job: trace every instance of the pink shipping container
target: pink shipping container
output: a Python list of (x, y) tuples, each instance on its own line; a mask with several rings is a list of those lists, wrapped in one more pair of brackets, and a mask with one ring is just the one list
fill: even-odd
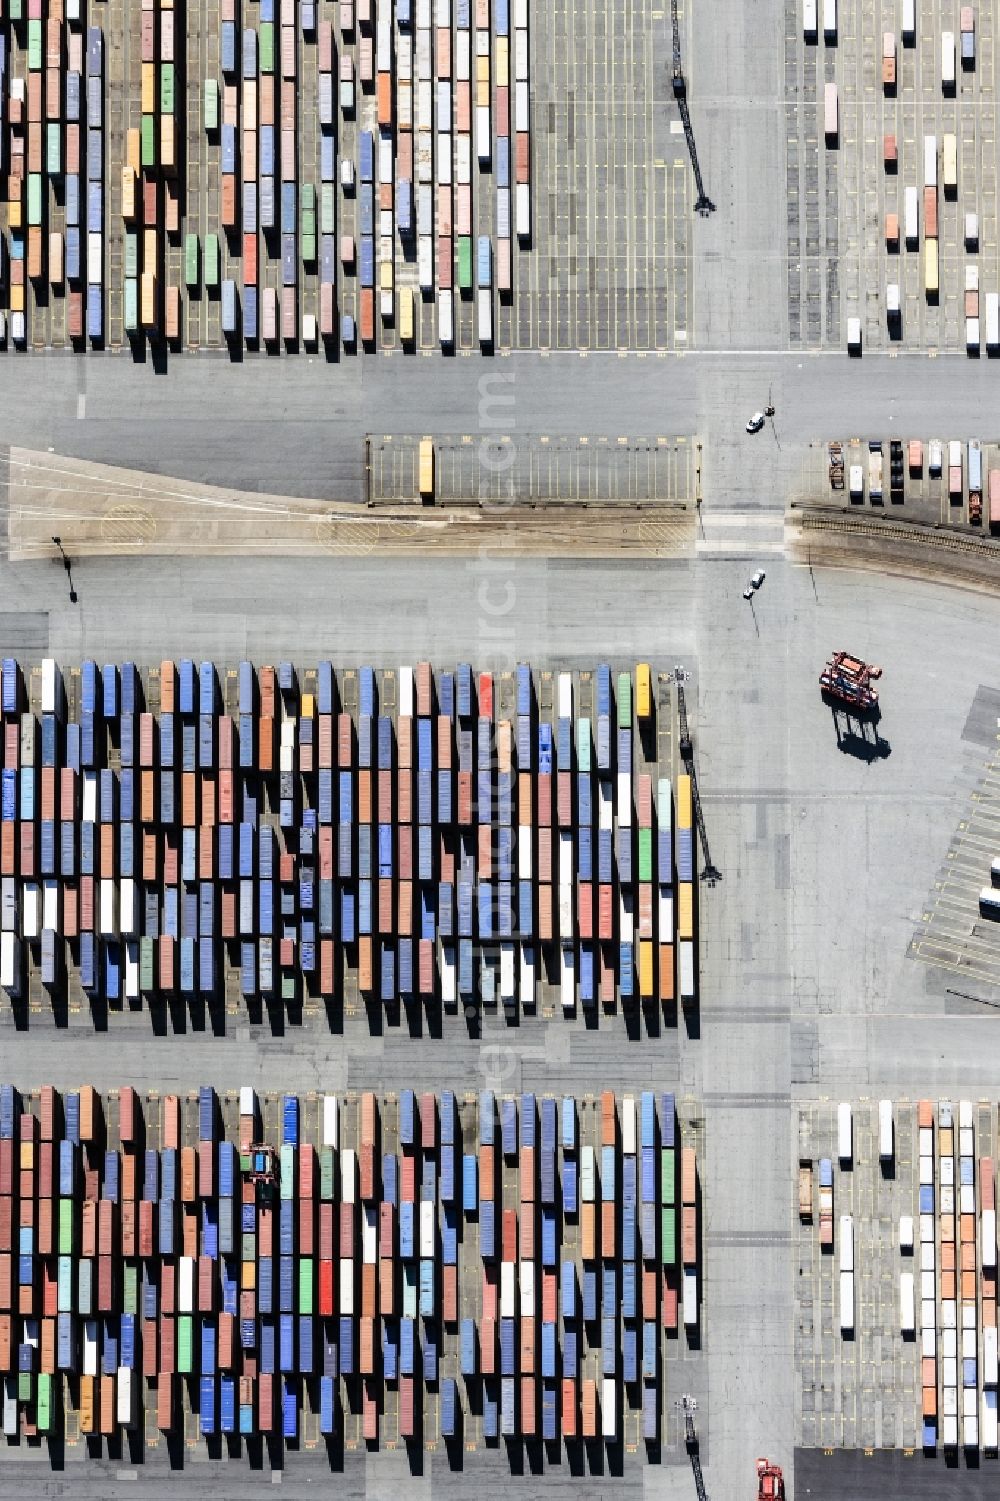
[(273, 287), (264, 287), (262, 301), (262, 325), (263, 337), (266, 342), (274, 342), (277, 337), (277, 293)]
[(496, 133), (498, 137), (510, 135), (509, 103), (509, 88), (497, 86), (495, 94)]
[(421, 1148), (426, 1151), (434, 1151), (436, 1136), (436, 1113), (435, 1098), (432, 1093), (422, 1093), (419, 1100)]
[(397, 771), (397, 824), (402, 825), (409, 825), (412, 821), (412, 772), (405, 768)]
[(412, 769), (412, 716), (399, 716), (396, 728), (397, 758), (397, 769)]
[(440, 287), (447, 289), (452, 288), (453, 259), (452, 240), (450, 236), (440, 235), (437, 242), (437, 260), (438, 282)]
[(334, 51), (332, 26), (328, 21), (322, 21), (319, 26), (317, 34), (318, 56), (318, 65), (320, 72), (332, 72)]
[(437, 722), (437, 754), (439, 770), (450, 770), (452, 765), (452, 722), (447, 716), (439, 715)]
[(427, 718), (432, 714), (432, 679), (430, 662), (422, 661), (417, 664), (415, 675), (416, 703), (418, 717)]
[(399, 1431), (401, 1436), (405, 1438), (412, 1438), (414, 1434), (414, 1378), (409, 1376), (401, 1376), (399, 1384)]
[(430, 940), (421, 940), (419, 946), (419, 987), (421, 995), (434, 995), (434, 943)]
[(483, 1317), (480, 1329), (480, 1362), (482, 1374), (490, 1377), (495, 1374), (496, 1339), (495, 1320), (491, 1317)]
[(174, 62), (174, 12), (163, 7), (160, 11), (161, 36), (160, 41), (160, 57), (161, 61), (170, 63)]
[(467, 81), (458, 81), (455, 86), (456, 114), (456, 128), (459, 133), (468, 134), (471, 130), (471, 84)]
[[(363, 1383), (362, 1410), (362, 1435), (365, 1441), (375, 1441), (378, 1437), (378, 1405), (373, 1382), (367, 1379)], [(371, 1321), (366, 1321), (370, 1329)]]
[(551, 773), (539, 773), (537, 779), (537, 820), (540, 827), (547, 829), (551, 826), (552, 800), (552, 778)]
[(511, 242), (510, 238), (501, 238), (496, 241), (495, 256), (497, 287), (500, 294), (509, 293), (512, 289), (512, 263)]
[(281, 43), (280, 47), (281, 59), (281, 75), (283, 79), (290, 80), (295, 79), (295, 31), (293, 26), (283, 25), (281, 29)]

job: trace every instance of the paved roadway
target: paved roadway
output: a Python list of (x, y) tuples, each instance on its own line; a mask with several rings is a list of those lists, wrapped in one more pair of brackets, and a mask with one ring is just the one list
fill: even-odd
[[(658, 1054), (628, 1044), (620, 1033), (572, 1039), (558, 1021), (508, 1031), (497, 1022), (476, 1042), (450, 1029), (445, 1043), (390, 1033), (370, 1041), (317, 1034), (275, 1039), (244, 1027), (210, 1045), (196, 1034), (160, 1043), (132, 1030), (113, 1044), (81, 1027), (60, 1047), (48, 1026), (6, 1039), (7, 1071), (20, 1079), (191, 1086), (210, 1077), (219, 1087), (279, 1081), (290, 1088), (468, 1084), (499, 1075), (506, 1087), (641, 1087), (646, 1078), (704, 1101), (706, 1129), (706, 1360), (701, 1386), (709, 1494), (744, 1495), (757, 1452), (790, 1460), (794, 1444), (789, 1150), (796, 1098), (817, 1095), (944, 1092), (955, 1083), (989, 1093), (994, 1036), (990, 1014), (945, 1018), (942, 980), (905, 956), (909, 937), (970, 793), (961, 735), (980, 684), (994, 684), (1000, 601), (904, 580), (798, 568), (755, 548), (775, 535), (770, 517), (743, 517), (715, 550), (710, 535), (696, 560), (634, 566), (545, 560), (381, 563), (373, 599), (371, 562), (353, 557), (326, 561), (136, 562), (124, 573), (102, 559), (79, 564), (79, 608), (64, 601), (62, 571), (50, 564), (0, 568), (7, 638), (23, 623), (37, 654), (47, 648), (64, 660), (132, 654), (142, 661), (185, 650), (224, 659), (327, 652), (340, 661), (480, 658), (578, 661), (621, 652), (684, 662), (697, 671), (696, 743), (713, 859), (725, 877), (715, 890), (702, 889), (703, 998), (700, 1041), (668, 1035)], [(883, 735), (892, 754), (871, 764), (839, 751), (832, 719), (816, 693), (816, 672), (827, 650), (840, 642), (885, 664)], [(627, 1455), (621, 1482), (605, 1474), (599, 1488), (609, 1495), (684, 1495), (683, 1454), (642, 1476), (638, 1461)], [(752, 565), (762, 560), (768, 575), (752, 615), (740, 592)], [(369, 1494), (386, 1493), (388, 1458), (368, 1461)], [(510, 608), (500, 619), (485, 612), (502, 590)], [(441, 1455), (434, 1457), (434, 1488), (448, 1489)], [(267, 1479), (240, 1468), (240, 1486)]]
[[(845, 355), (719, 351), (657, 357), (521, 353), (493, 361), (434, 358), (430, 364), (389, 357), (331, 367), (304, 359), (237, 366), (209, 356), (173, 360), (164, 375), (110, 357), (79, 360), (57, 355), (0, 361), (0, 442), (241, 488), (323, 498), (360, 499), (365, 433), (636, 436), (700, 434), (705, 442), (704, 481), (706, 505), (745, 505), (780, 509), (801, 475), (807, 442), (854, 435), (968, 436), (983, 429), (987, 401), (992, 399), (995, 372), (987, 361), (881, 355), (850, 362)], [(775, 429), (750, 438), (743, 430), (747, 415), (765, 404), (770, 390), (777, 409)]]

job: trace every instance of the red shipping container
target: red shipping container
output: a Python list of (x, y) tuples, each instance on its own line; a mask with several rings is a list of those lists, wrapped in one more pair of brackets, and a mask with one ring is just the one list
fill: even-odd
[(495, 93), (496, 136), (510, 137), (509, 97), (509, 87), (497, 86)]
[(354, 1228), (354, 1205), (349, 1203), (341, 1203), (339, 1207), (339, 1256), (344, 1257), (351, 1257), (354, 1253), (354, 1243), (355, 1239)]
[(0, 873), (13, 876), (16, 872), (15, 823), (11, 821), (0, 824)]
[(924, 230), (925, 238), (937, 238), (938, 232), (938, 220), (937, 193), (935, 187), (924, 187)]
[(94, 1258), (97, 1253), (97, 1205), (95, 1201), (87, 1200), (81, 1207), (81, 1256), (85, 1258)]
[(114, 1433), (116, 1425), (115, 1386), (115, 1378), (110, 1375), (100, 1377), (99, 1384), (100, 1418), (100, 1431), (102, 1435), (110, 1435)]
[(133, 1198), (122, 1203), (120, 1230), (120, 1251), (123, 1256), (134, 1257), (136, 1253), (136, 1203)]
[(34, 825), (21, 823), (18, 825), (19, 831), (19, 864), (20, 874), (25, 877), (32, 878), (36, 875), (35, 864), (35, 852)]
[(521, 1380), (521, 1405), (520, 1424), (521, 1432), (527, 1436), (533, 1436), (536, 1431), (536, 1412), (537, 1406), (536, 1381), (534, 1376), (524, 1375)]
[(539, 915), (539, 938), (543, 941), (552, 941), (553, 934), (552, 887), (546, 884), (538, 887)]
[(334, 1288), (333, 1265), (332, 1260), (328, 1259), (319, 1261), (319, 1271), (318, 1312), (321, 1317), (329, 1317), (333, 1315), (334, 1309)]
[(593, 1438), (597, 1436), (597, 1383), (592, 1379), (584, 1379), (582, 1389), (582, 1433), (585, 1438)]
[(419, 1100), (420, 1134), (420, 1145), (424, 1151), (434, 1151), (436, 1139), (436, 1103), (434, 1093), (426, 1092), (420, 1095)]
[(407, 1376), (401, 1376), (399, 1384), (399, 1431), (401, 1436), (405, 1438), (412, 1438), (414, 1434), (414, 1378)]
[(379, 1260), (379, 1300), (381, 1310), (384, 1316), (391, 1317), (395, 1315), (395, 1289), (394, 1264), (391, 1259), (384, 1258)]
[(561, 1421), (562, 1433), (565, 1438), (575, 1438), (577, 1433), (577, 1417), (576, 1384), (575, 1378), (563, 1378), (561, 1385)]
[(514, 1209), (506, 1209), (502, 1211), (501, 1260), (512, 1262), (517, 1261), (517, 1215)]
[[(53, 1238), (53, 1201), (51, 1197), (41, 1199), (38, 1205), (36, 1237), (37, 1237), (37, 1251), (40, 1256), (51, 1256), (55, 1250)], [(43, 1268), (43, 1277), (47, 1277), (47, 1269)]]
[(412, 1151), (404, 1149), (400, 1158), (400, 1202), (415, 1202), (415, 1158)]
[(20, 737), (19, 726), (17, 722), (8, 722), (5, 726), (5, 752), (4, 769), (11, 770), (19, 770)]
[[(362, 1410), (362, 1437), (367, 1442), (378, 1441), (378, 1403), (373, 1382), (366, 1379), (363, 1383)], [(363, 1364), (360, 1369), (365, 1376), (371, 1373)], [(364, 1353), (364, 1343), (361, 1349)]]
[(676, 1330), (678, 1326), (678, 1289), (671, 1281), (673, 1274), (667, 1271), (664, 1276), (662, 1321), (663, 1327), (669, 1330)]
[(434, 945), (432, 941), (423, 939), (419, 941), (418, 957), (419, 979), (419, 988), (421, 995), (430, 996), (434, 995)]
[(412, 821), (412, 771), (406, 768), (397, 770), (396, 777), (397, 807), (397, 825), (408, 826)]
[[(461, 133), (469, 133), (471, 129), (471, 87), (469, 81), (458, 80), (455, 86), (456, 121), (456, 130)], [(467, 232), (459, 225), (458, 234)]]
[(139, 1256), (147, 1259), (153, 1255), (154, 1235), (154, 1205), (151, 1201), (140, 1200), (138, 1205), (139, 1213)]
[(213, 1262), (210, 1257), (202, 1255), (198, 1259), (198, 1312), (207, 1314), (212, 1312), (214, 1308), (214, 1287)]
[(539, 828), (536, 832), (537, 846), (537, 880), (543, 884), (552, 882), (552, 845), (551, 830)]
[(536, 1254), (536, 1232), (534, 1203), (523, 1204), (519, 1224), (519, 1252), (521, 1259), (532, 1260)]
[(318, 65), (319, 71), (328, 73), (332, 71), (334, 54), (332, 26), (329, 22), (323, 21), (319, 23), (317, 35), (318, 55)]
[(444, 1265), (442, 1269), (442, 1315), (445, 1322), (451, 1324), (456, 1323), (458, 1318), (458, 1292), (457, 1277), (458, 1269), (456, 1265)]
[(491, 672), (480, 672), (478, 679), (478, 707), (479, 717), (493, 720), (493, 678)]
[(530, 182), (530, 135), (526, 132), (517, 132), (515, 139), (515, 164), (516, 182), (520, 184)]
[(486, 1376), (491, 1376), (495, 1374), (496, 1356), (496, 1343), (495, 1320), (490, 1317), (484, 1317), (480, 1327), (480, 1362), (482, 1374)]
[(520, 1195), (522, 1204), (533, 1202), (535, 1197), (536, 1162), (534, 1148), (522, 1146), (520, 1150)]
[(10, 1196), (6, 1195), (0, 1198), (0, 1251), (12, 1251), (13, 1239), (13, 1202)]
[(110, 1313), (114, 1311), (113, 1281), (113, 1263), (110, 1255), (103, 1255), (98, 1258), (98, 1293), (97, 1308), (100, 1313)]
[(610, 884), (601, 884), (598, 888), (598, 937), (603, 942), (609, 942), (613, 940), (614, 933), (612, 899), (613, 889)]
[(273, 1425), (274, 1404), (273, 1377), (269, 1374), (263, 1372), (258, 1376), (257, 1388), (258, 1410), (258, 1427), (261, 1432), (271, 1432)]
[(533, 1374), (535, 1370), (536, 1349), (535, 1344), (535, 1317), (526, 1316), (521, 1318), (520, 1325), (520, 1347), (519, 1354), (520, 1362), (519, 1369), (522, 1375)]
[(488, 1202), (492, 1201), (494, 1197), (495, 1168), (494, 1163), (494, 1147), (490, 1144), (480, 1145), (479, 1152), (479, 1191), (481, 1199)]

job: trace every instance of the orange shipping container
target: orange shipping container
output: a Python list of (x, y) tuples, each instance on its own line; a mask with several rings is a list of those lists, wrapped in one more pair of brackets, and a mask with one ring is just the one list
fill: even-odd
[(924, 228), (925, 238), (937, 238), (938, 232), (937, 194), (935, 187), (924, 187)]
[(581, 1245), (581, 1253), (584, 1260), (596, 1260), (596, 1205), (592, 1202), (583, 1202), (580, 1207)]

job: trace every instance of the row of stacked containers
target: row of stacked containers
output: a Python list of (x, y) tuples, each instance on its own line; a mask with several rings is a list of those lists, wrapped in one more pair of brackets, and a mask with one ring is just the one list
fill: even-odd
[[(44, 328), (31, 329), (33, 307), (67, 300), (66, 337), (80, 347), (105, 343), (107, 299), (120, 300), (124, 333), (184, 342), (184, 298), (218, 297), (224, 338), (252, 346), (340, 340), (346, 348), (376, 344), (378, 328), (393, 327), (406, 345), (418, 338), (421, 298), (434, 302), (438, 340), (446, 348), (455, 342), (455, 296), (475, 298), (478, 336), (484, 346), (494, 342), (494, 297), (513, 294), (513, 244), (531, 239), (528, 0), (478, 0), (437, 0), (339, 1), (334, 24), (309, 0), (265, 0), (242, 15), (243, 0), (221, 0), (217, 76), (187, 77), (186, 12), (167, 0), (143, 0), (126, 8), (130, 51), (140, 59), (140, 104), (139, 125), (110, 132), (104, 31), (87, 20), (81, 1), (6, 0), (0, 25), (0, 136), (9, 135), (9, 156), (0, 159), (8, 240), (0, 264), (10, 339), (17, 348), (44, 338)], [(207, 230), (199, 236), (201, 202), (187, 194), (188, 150), (181, 127), (190, 91), (199, 91), (201, 128), (219, 153), (220, 177), (191, 189), (210, 206)], [(315, 70), (317, 119), (302, 119), (303, 69)], [(318, 277), (318, 301), (305, 311), (301, 284), (304, 271)], [(182, 273), (168, 279), (168, 249), (183, 246)], [(261, 274), (270, 258), (279, 266), (278, 286)]]
[(563, 1009), (696, 1001), (696, 911), (691, 780), (657, 775), (657, 711), (648, 663), (631, 672), (556, 673), (553, 703), (541, 713), (537, 675), (524, 663), (512, 675), (402, 667), (388, 679), (367, 667), (337, 675), (328, 661), (299, 675), (290, 663), (256, 668), (247, 661), (221, 679), (213, 663), (165, 662), (146, 675), (131, 665), (85, 663), (66, 679), (51, 658), (26, 679), (15, 659), (3, 659), (0, 704), (0, 988), (23, 1001), (34, 977), (60, 998), (69, 980), (116, 1005), (159, 993), (222, 995), (227, 973), (238, 972), (242, 996), (341, 997), (348, 983), (373, 1003), (405, 1001), (533, 1007), (556, 990)]
[[(194, 1412), (201, 1435), (340, 1433), (360, 1409), (363, 1439), (462, 1438), (475, 1412), (484, 1438), (621, 1439), (626, 1415), (635, 1413), (647, 1443), (659, 1443), (666, 1415), (665, 1344), (699, 1323), (700, 1206), (697, 1161), (670, 1094), (599, 1098), (424, 1094), (257, 1098), (250, 1087), (223, 1101), (207, 1086), (196, 1095), (143, 1100), (134, 1089), (20, 1092), (0, 1086), (0, 1384), (4, 1433), (61, 1435), (71, 1410), (83, 1435), (112, 1437), (124, 1428), (191, 1432), (184, 1415)], [(261, 1142), (269, 1120), (277, 1135), (270, 1147)]]

